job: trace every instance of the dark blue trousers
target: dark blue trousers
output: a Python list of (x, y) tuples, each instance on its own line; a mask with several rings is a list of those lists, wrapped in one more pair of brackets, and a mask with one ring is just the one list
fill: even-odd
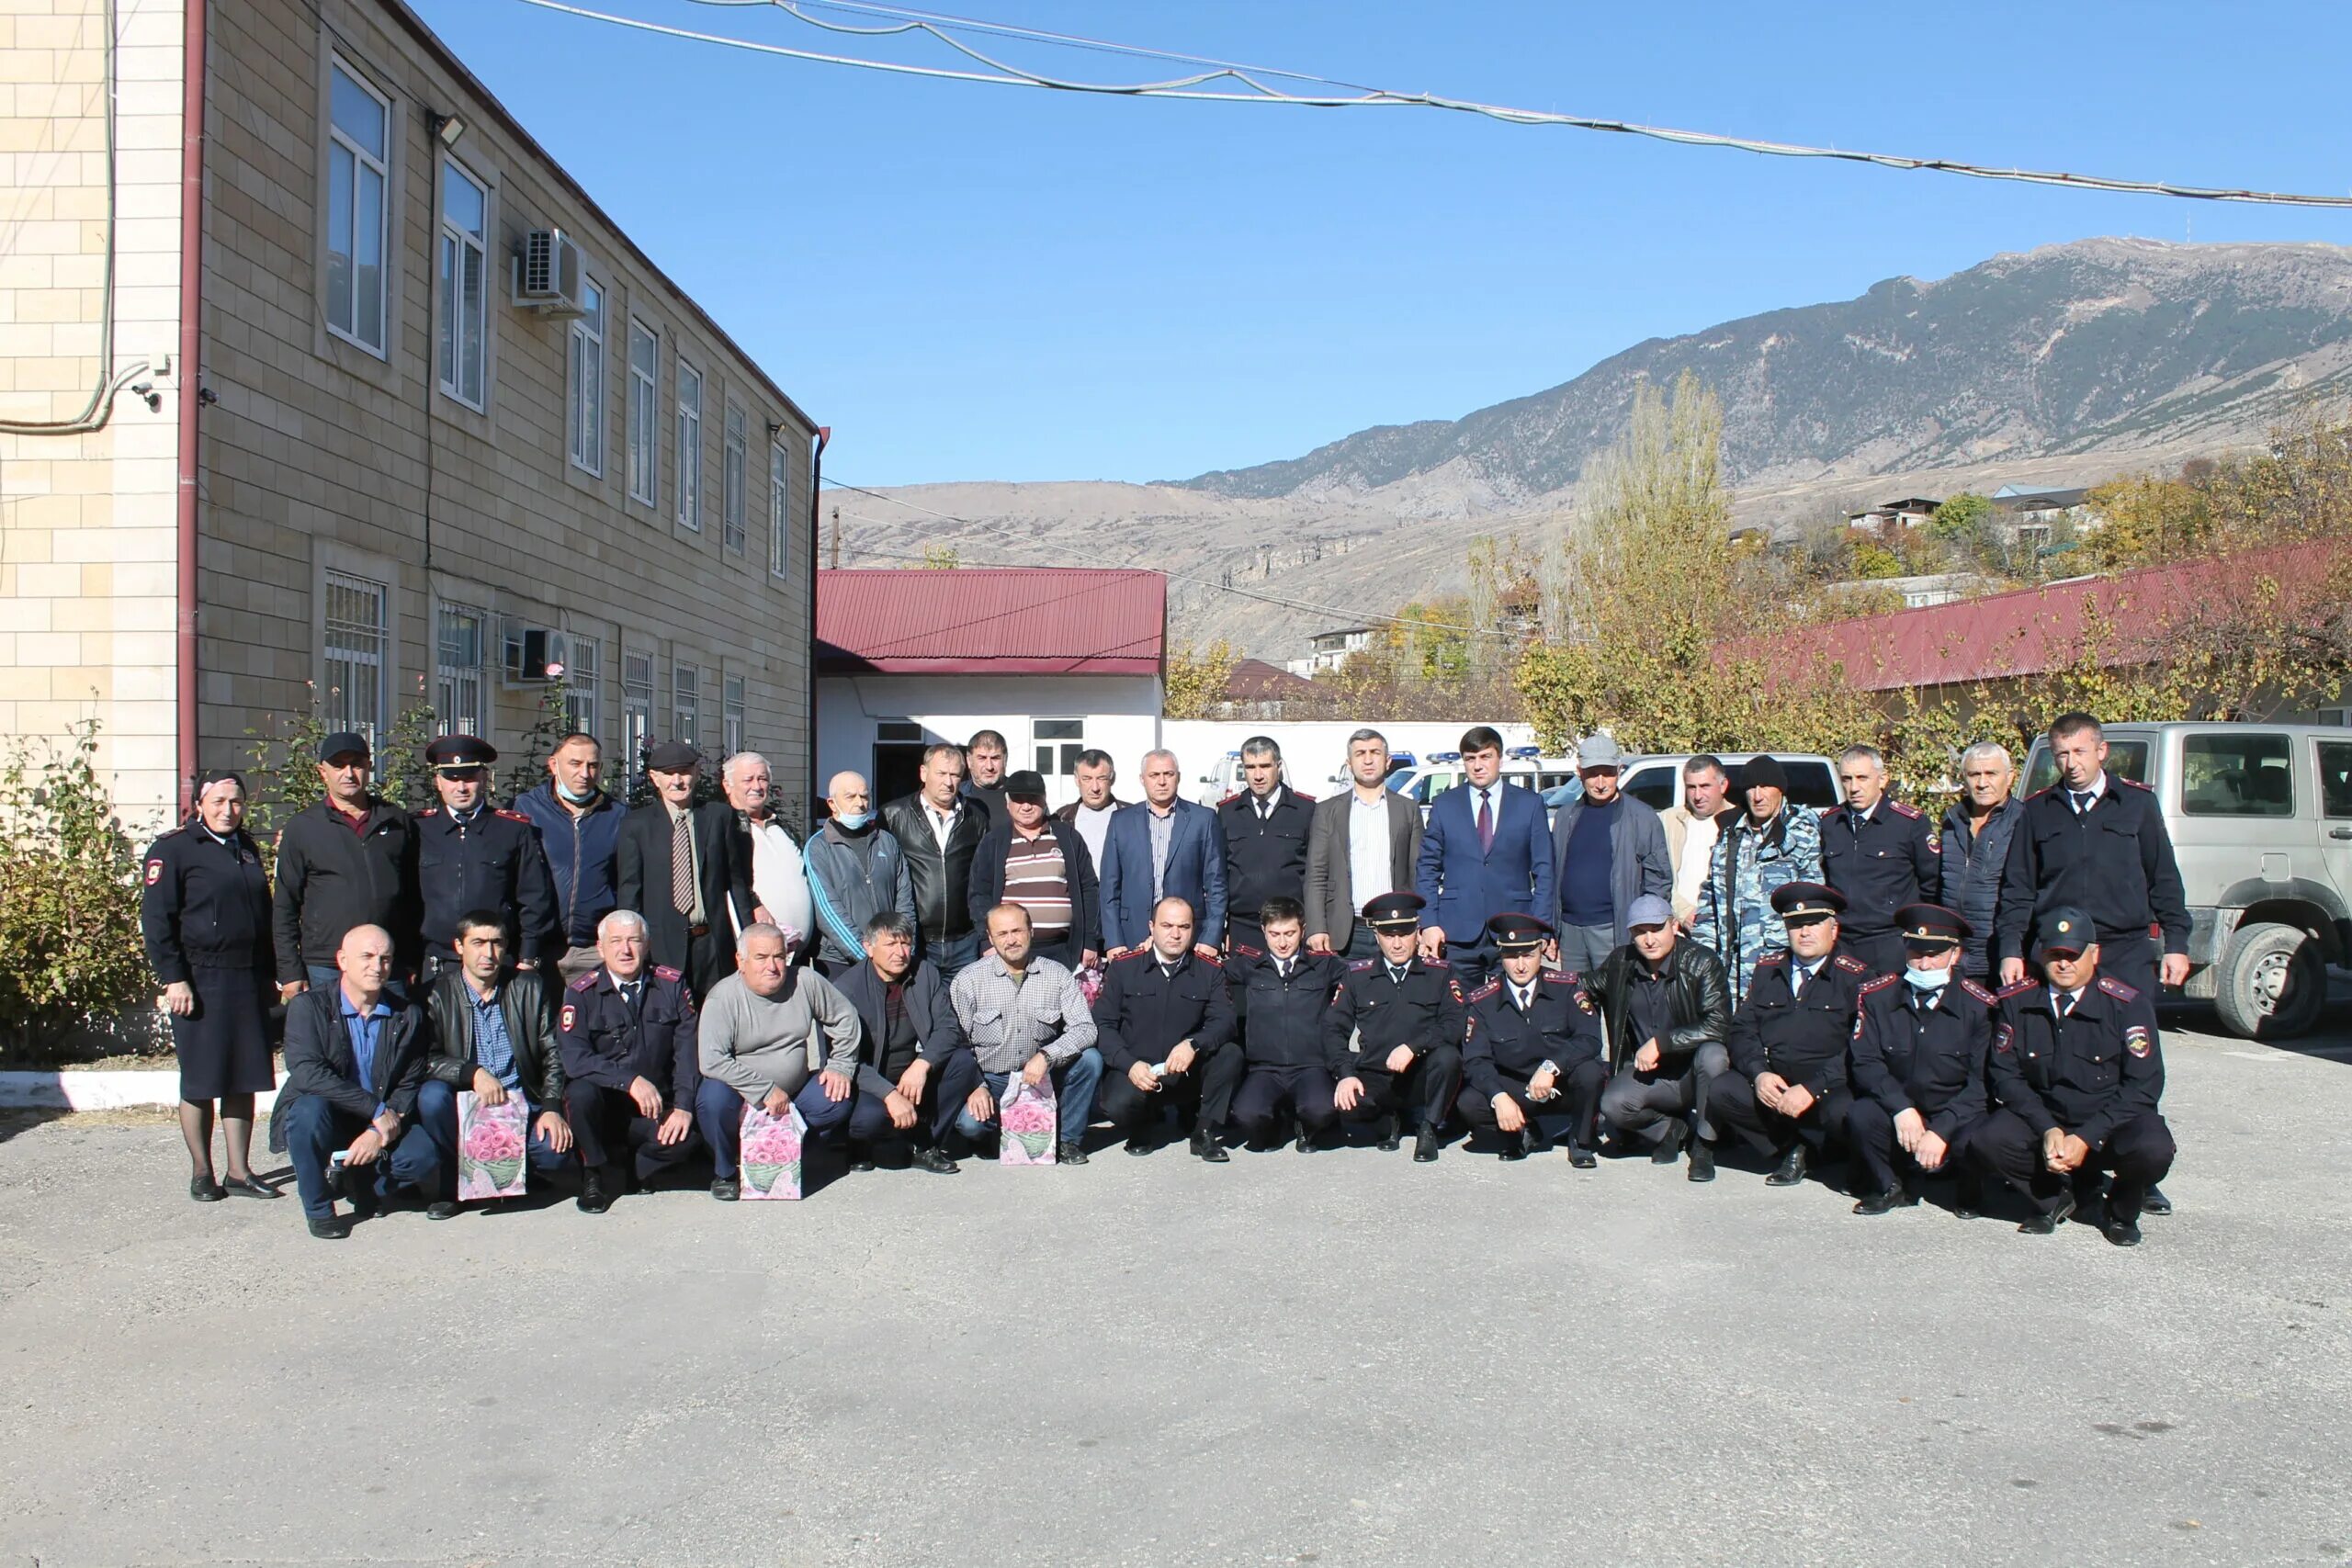
[[(335, 1207), (326, 1183), (333, 1154), (349, 1145), (368, 1125), (368, 1118), (344, 1110), (315, 1095), (301, 1095), (289, 1103), (281, 1099), (273, 1115), (283, 1127), (287, 1150), (295, 1169), (299, 1192), (306, 1218), (328, 1218)], [(370, 1167), (349, 1168), (345, 1179), (356, 1207), (368, 1210), (395, 1184), (407, 1185), (421, 1193), (437, 1193), (440, 1158), (437, 1146), (419, 1117), (411, 1117), (395, 1145)]]
[[(433, 1142), (439, 1166), (437, 1197), (455, 1198), (457, 1177), (457, 1091), (437, 1078), (429, 1078), (419, 1089), (417, 1107), (417, 1127)], [(571, 1165), (573, 1156), (570, 1150), (559, 1154), (534, 1124), (526, 1141), (527, 1168), (533, 1175), (551, 1177), (561, 1173)], [(529, 1111), (534, 1123), (541, 1108), (533, 1103)]]
[[(866, 1143), (894, 1135), (887, 1111), (879, 1098), (854, 1093), (838, 1102), (828, 1098), (819, 1077), (811, 1076), (792, 1099), (804, 1122), (808, 1141), (839, 1145), (845, 1137)], [(738, 1090), (722, 1080), (705, 1077), (696, 1096), (695, 1116), (712, 1153), (715, 1177), (733, 1180), (738, 1174), (741, 1115), (747, 1104)]]

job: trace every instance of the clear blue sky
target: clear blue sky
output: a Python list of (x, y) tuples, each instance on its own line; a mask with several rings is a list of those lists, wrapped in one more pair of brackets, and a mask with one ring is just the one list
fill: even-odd
[[(1107, 99), (881, 75), (649, 37), (501, 0), (411, 2), (598, 200), (819, 419), (836, 428), (827, 472), (867, 485), (949, 479), (1163, 479), (1294, 456), (1369, 424), (1449, 416), (1559, 383), (1633, 343), (1775, 307), (1849, 297), (1889, 276), (1942, 276), (1997, 253), (2098, 234), (2352, 243), (2352, 213), (2100, 196), (1704, 150), (1405, 109), (1329, 111)], [(939, 0), (962, 14), (1487, 101), (1792, 141), (2188, 183), (2352, 194), (2352, 103), (2341, 77), (2352, 50), (2352, 5), (2267, 5), (2256, 18), (2213, 5), (1601, 5), (1556, 0), (1188, 0), (1183, 6), (1023, 0)], [(661, 0), (580, 0), (590, 7), (806, 48), (956, 64), (935, 42), (840, 39), (774, 10)], [(1032, 70), (1128, 81), (1175, 72), (1148, 62), (1002, 43)]]

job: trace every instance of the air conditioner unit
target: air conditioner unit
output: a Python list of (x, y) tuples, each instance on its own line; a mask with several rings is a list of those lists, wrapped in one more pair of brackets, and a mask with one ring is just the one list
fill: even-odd
[(506, 628), (504, 641), (504, 671), (509, 684), (541, 685), (561, 679), (568, 659), (567, 639), (561, 631), (543, 627), (511, 625)]
[(586, 313), (582, 299), (583, 264), (579, 247), (558, 229), (530, 230), (514, 261), (514, 296), (516, 305), (550, 316), (578, 316)]

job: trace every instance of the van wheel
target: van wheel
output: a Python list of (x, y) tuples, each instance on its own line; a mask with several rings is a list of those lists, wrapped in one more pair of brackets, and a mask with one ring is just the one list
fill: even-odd
[(2216, 1005), (2222, 1024), (2233, 1032), (2245, 1038), (2276, 1039), (2305, 1034), (2316, 1023), (2326, 997), (2326, 976), (2316, 942), (2304, 931), (2284, 923), (2260, 922), (2239, 929), (2231, 939), (2217, 976)]

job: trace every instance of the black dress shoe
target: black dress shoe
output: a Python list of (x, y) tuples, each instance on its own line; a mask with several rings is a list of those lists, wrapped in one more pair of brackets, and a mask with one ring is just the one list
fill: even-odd
[(1308, 1154), (1316, 1151), (1316, 1143), (1314, 1134), (1302, 1127), (1298, 1132), (1293, 1147), (1295, 1152), (1300, 1154)]
[(1057, 1163), (1069, 1166), (1085, 1166), (1088, 1162), (1088, 1157), (1081, 1145), (1075, 1142), (1064, 1142), (1057, 1145)]
[(1504, 1162), (1518, 1162), (1527, 1159), (1531, 1152), (1531, 1140), (1527, 1132), (1502, 1134), (1498, 1157)]
[(1192, 1152), (1205, 1163), (1229, 1163), (1229, 1154), (1216, 1134), (1202, 1132), (1194, 1134), (1191, 1142)]
[(713, 1200), (724, 1202), (739, 1201), (741, 1193), (739, 1179), (715, 1178), (709, 1187), (709, 1194)]
[(853, 1156), (848, 1168), (851, 1172), (870, 1172), (876, 1168), (876, 1162), (867, 1155), (860, 1154)]
[(1393, 1152), (1401, 1146), (1401, 1116), (1391, 1113), (1384, 1119), (1377, 1145), (1382, 1151)]
[(1435, 1129), (1425, 1126), (1417, 1133), (1412, 1158), (1418, 1163), (1428, 1163), (1437, 1161), (1440, 1154), (1440, 1136)]
[(1766, 1179), (1767, 1186), (1786, 1187), (1798, 1185), (1804, 1181), (1808, 1168), (1808, 1161), (1804, 1145), (1801, 1143), (1792, 1146)]
[(2142, 1213), (2150, 1215), (2167, 1216), (2174, 1213), (2173, 1203), (2161, 1190), (2158, 1186), (2152, 1184), (2146, 1188), (2142, 1205)]
[(1853, 1205), (1852, 1212), (1859, 1215), (1882, 1215), (1901, 1205), (1902, 1194), (1898, 1188), (1884, 1190), (1865, 1195)]
[(200, 1202), (213, 1202), (221, 1201), (227, 1194), (222, 1185), (209, 1176), (199, 1176), (191, 1177), (188, 1190), (191, 1200)]
[(1138, 1156), (1149, 1154), (1153, 1150), (1150, 1143), (1143, 1134), (1136, 1134), (1127, 1138), (1124, 1145), (1125, 1154)]
[(459, 1205), (454, 1200), (435, 1200), (425, 1208), (425, 1217), (431, 1221), (445, 1221), (456, 1217), (460, 1212)]
[(612, 1205), (613, 1198), (600, 1171), (593, 1167), (583, 1172), (581, 1190), (576, 1200), (576, 1207), (582, 1213), (594, 1214), (605, 1213)]
[(1653, 1164), (1664, 1166), (1676, 1163), (1689, 1134), (1687, 1125), (1678, 1121), (1667, 1122), (1665, 1131), (1653, 1148), (1651, 1158)]
[(2063, 1195), (2055, 1205), (2050, 1209), (2038, 1211), (2017, 1227), (2020, 1234), (2041, 1235), (2052, 1235), (2074, 1215), (2078, 1205), (2071, 1190)]
[(960, 1168), (956, 1161), (936, 1146), (925, 1146), (914, 1150), (910, 1157), (910, 1168), (934, 1174), (950, 1175), (958, 1174)]
[(2142, 1234), (2136, 1223), (2120, 1219), (2110, 1211), (2103, 1213), (2100, 1225), (2101, 1232), (2107, 1241), (2119, 1247), (2137, 1247), (2142, 1241)]
[(1597, 1167), (1597, 1157), (1593, 1150), (1571, 1143), (1567, 1147), (1567, 1156), (1573, 1169), (1591, 1169)]
[(243, 1178), (232, 1178), (221, 1186), (228, 1194), (254, 1199), (275, 1200), (281, 1195), (277, 1190), (263, 1183), (249, 1175)]
[(310, 1235), (319, 1239), (343, 1239), (348, 1236), (351, 1227), (350, 1221), (339, 1214), (324, 1217), (311, 1218), (307, 1222)]
[(1956, 1218), (1973, 1219), (1982, 1215), (1984, 1206), (1981, 1182), (1973, 1176), (1963, 1176), (1960, 1181), (1952, 1212)]
[(1716, 1169), (1714, 1148), (1712, 1143), (1704, 1140), (1695, 1140), (1690, 1146), (1687, 1179), (1692, 1182), (1711, 1182), (1715, 1179)]

